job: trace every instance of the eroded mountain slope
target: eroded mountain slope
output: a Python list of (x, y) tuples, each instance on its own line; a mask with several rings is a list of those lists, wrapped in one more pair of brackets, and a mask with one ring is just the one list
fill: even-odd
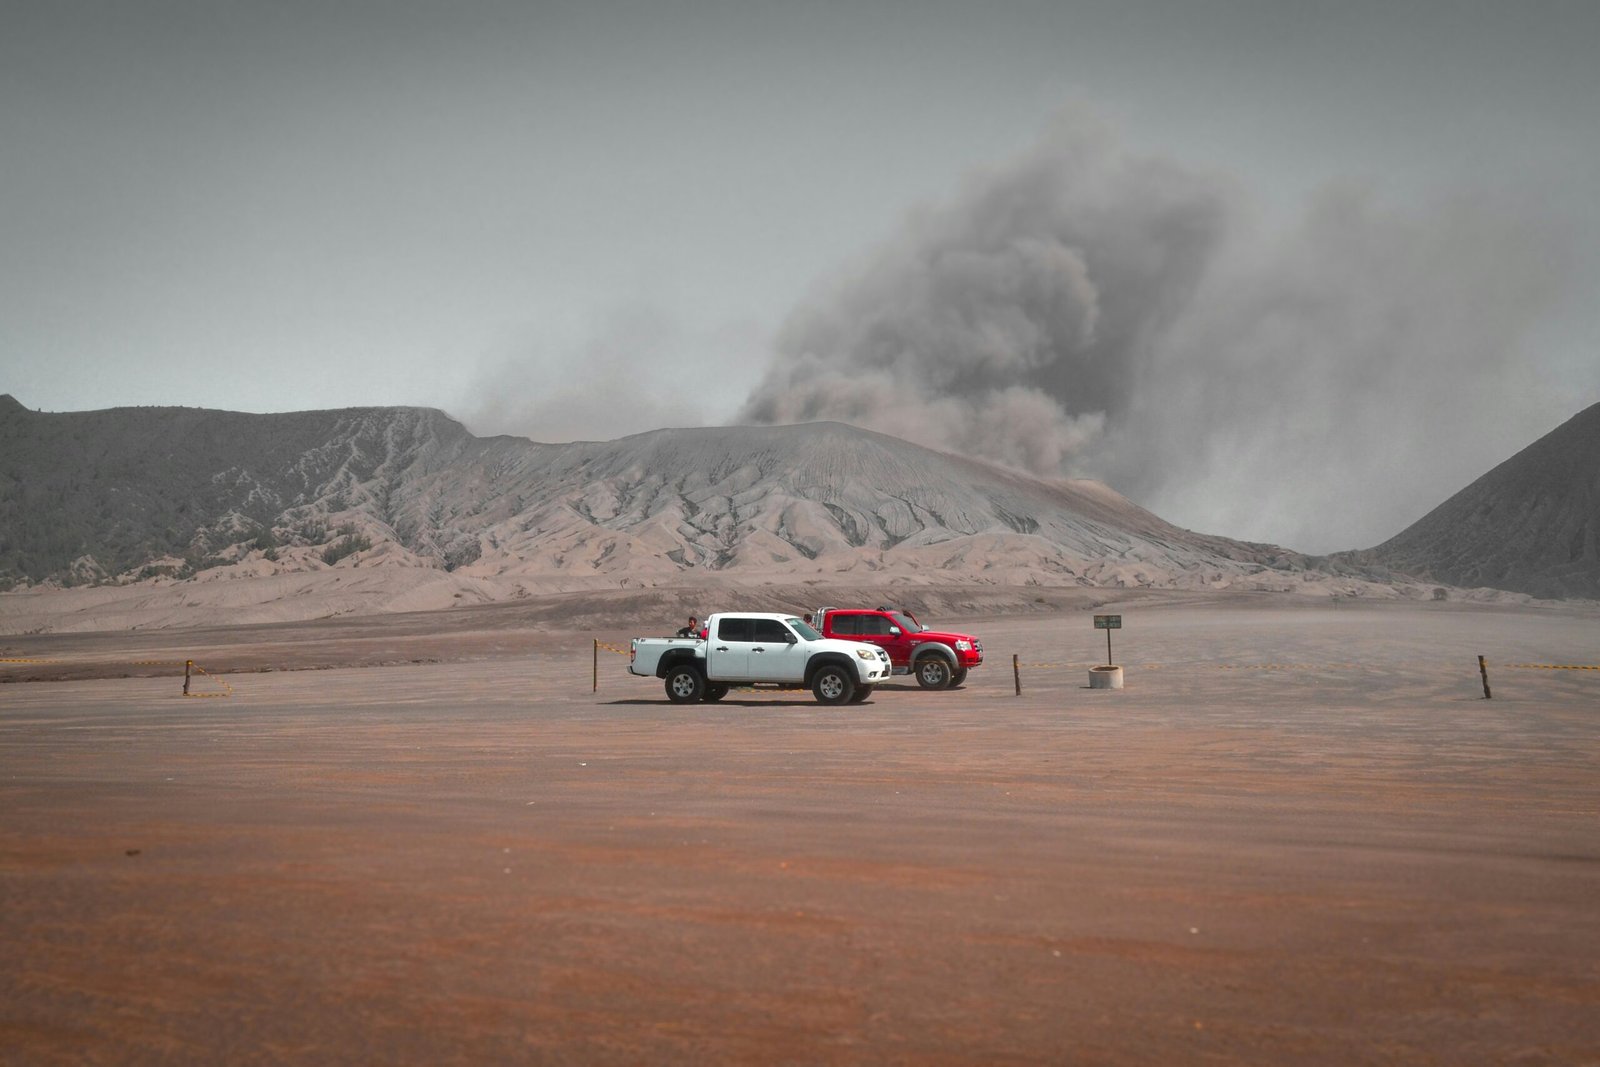
[(97, 581), (186, 576), (217, 566), (257, 575), (367, 562), (438, 568), (480, 578), (518, 577), (659, 583), (702, 571), (767, 578), (876, 572), (938, 574), (958, 580), (1194, 588), (1288, 588), (1308, 577), (1372, 579), (1374, 574), (1269, 547), (1198, 534), (1168, 524), (1097, 482), (1038, 479), (842, 424), (661, 430), (607, 442), (543, 444), (513, 437), (477, 438), (439, 411), (411, 408), (362, 408), (271, 416), (162, 407), (43, 415), (6, 398), (0, 405), (0, 484), (5, 488), (0, 565), (12, 581)]
[(1397, 536), (1366, 552), (1348, 554), (1346, 559), (1359, 564), (1377, 564), (1425, 579), (1465, 587), (1483, 586), (1517, 591), (1544, 598), (1600, 598), (1600, 403), (1586, 409), (1461, 490)]

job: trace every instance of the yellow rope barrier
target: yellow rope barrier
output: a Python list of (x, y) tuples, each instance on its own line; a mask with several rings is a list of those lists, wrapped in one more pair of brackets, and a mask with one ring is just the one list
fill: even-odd
[[(1181, 666), (1187, 669), (1206, 669), (1226, 671), (1267, 671), (1360, 670), (1406, 668), (1450, 668), (1456, 665), (1440, 661), (1395, 663), (1356, 663), (1350, 662), (1324, 663), (1198, 664), (1160, 664), (1152, 663), (1136, 666), (1140, 670), (1151, 670)], [(1489, 664), (1504, 669), (1531, 669), (1600, 671), (1600, 665), (1577, 665), (1530, 663)], [(1078, 669), (1101, 665), (1096, 662), (1023, 662), (1018, 666), (1037, 669)]]
[(111, 667), (130, 666), (187, 667), (194, 673), (211, 680), (222, 689), (202, 692), (189, 692), (189, 676), (185, 676), (185, 690), (181, 695), (185, 697), (205, 698), (210, 697), (227, 697), (233, 695), (232, 684), (220, 677), (212, 676), (201, 667), (191, 661), (153, 660), (113, 661), (72, 661), (56, 659), (2, 658), (0, 663), (61, 665), (66, 664), (82, 667)]
[(72, 663), (81, 666), (183, 666), (184, 661), (144, 660), (126, 661), (115, 660), (105, 661), (92, 660), (76, 661), (57, 659), (32, 658), (0, 658), (0, 663), (35, 664), (49, 664), (56, 665)]
[(187, 698), (199, 698), (228, 697), (233, 695), (232, 685), (223, 678), (210, 676), (202, 667), (191, 662), (190, 665), (196, 674), (211, 679), (223, 687), (221, 691), (192, 692), (186, 691), (181, 695)]
[(1518, 669), (1570, 670), (1600, 671), (1600, 665), (1571, 665), (1528, 663), (1500, 664), (1502, 668)]

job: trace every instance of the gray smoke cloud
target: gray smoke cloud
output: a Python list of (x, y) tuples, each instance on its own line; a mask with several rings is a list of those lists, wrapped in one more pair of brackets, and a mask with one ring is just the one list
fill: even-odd
[(1550, 428), (1571, 412), (1551, 413), (1517, 380), (1527, 369), (1523, 342), (1560, 292), (1565, 260), (1559, 238), (1513, 205), (1463, 196), (1402, 213), (1359, 186), (1329, 188), (1315, 197), (1296, 224), (1271, 234), (1239, 181), (1127, 150), (1113, 131), (1083, 112), (1063, 114), (1036, 146), (1015, 160), (972, 177), (948, 203), (915, 212), (886, 242), (797, 307), (779, 333), (774, 361), (738, 416), (740, 422), (784, 423), (836, 419), (1047, 475), (1095, 476), (1182, 526), (1320, 551), (1370, 545), (1394, 533), (1502, 458), (1506, 433), (1484, 435), (1483, 425)]

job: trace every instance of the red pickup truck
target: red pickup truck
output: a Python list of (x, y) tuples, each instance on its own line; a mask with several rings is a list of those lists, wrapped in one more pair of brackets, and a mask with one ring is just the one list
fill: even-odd
[(895, 674), (914, 674), (922, 687), (935, 690), (962, 684), (971, 668), (983, 662), (982, 642), (973, 635), (931, 630), (922, 626), (911, 612), (884, 607), (876, 609), (845, 609), (825, 606), (814, 613), (813, 626), (827, 637), (844, 639), (877, 645), (888, 653)]

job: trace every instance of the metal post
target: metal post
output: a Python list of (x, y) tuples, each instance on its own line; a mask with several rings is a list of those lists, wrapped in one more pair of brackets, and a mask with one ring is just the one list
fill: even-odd
[(1492, 699), (1490, 685), (1488, 677), (1485, 657), (1479, 654), (1478, 661), (1485, 699)]
[(1112, 634), (1110, 626), (1106, 629), (1107, 639), (1107, 665), (1113, 665), (1114, 661), (1112, 655), (1112, 644), (1111, 642)]
[(597, 692), (598, 686), (598, 652), (599, 644), (598, 639), (594, 639), (593, 656), (593, 685), (592, 692)]
[(190, 695), (190, 687), (191, 675), (193, 664), (193, 660), (186, 660), (185, 667), (185, 675), (183, 687), (183, 695), (187, 696)]
[(1020, 697), (1022, 693), (1020, 678), (1020, 669), (1018, 655), (1014, 653), (1013, 658), (1013, 664), (1015, 689), (1016, 696)]

